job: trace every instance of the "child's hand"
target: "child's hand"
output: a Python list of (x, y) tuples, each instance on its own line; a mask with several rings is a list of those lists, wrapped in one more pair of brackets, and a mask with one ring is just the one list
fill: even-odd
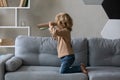
[(49, 22), (49, 27), (53, 27), (57, 25), (55, 22)]

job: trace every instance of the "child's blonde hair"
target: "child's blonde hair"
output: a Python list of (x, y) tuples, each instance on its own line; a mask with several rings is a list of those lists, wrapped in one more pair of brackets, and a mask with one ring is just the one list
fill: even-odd
[(59, 25), (63, 26), (69, 30), (72, 31), (73, 22), (72, 19), (69, 14), (63, 12), (58, 14), (57, 14), (55, 18), (55, 23), (56, 21), (57, 25)]

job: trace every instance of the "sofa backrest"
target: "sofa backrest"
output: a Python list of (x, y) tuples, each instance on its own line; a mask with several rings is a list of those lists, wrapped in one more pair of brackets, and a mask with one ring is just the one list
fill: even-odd
[(88, 40), (89, 48), (89, 65), (92, 66), (120, 66), (120, 61), (119, 63), (120, 59), (120, 39), (113, 40), (100, 38), (91, 38)]
[[(38, 65), (45, 66), (60, 66), (60, 61), (57, 56), (57, 42), (53, 39), (50, 37), (41, 37), (25, 36), (21, 36), (23, 35), (19, 36), (16, 38), (15, 45), (15, 56), (16, 56), (22, 59), (23, 60), (23, 64), (25, 65), (40, 66)], [(87, 48), (87, 39), (81, 39), (83, 38), (79, 39), (76, 38), (72, 39), (72, 44), (76, 58), (76, 59), (74, 63), (74, 65), (80, 65), (81, 62), (87, 64), (87, 56), (88, 58), (87, 51), (88, 51)]]

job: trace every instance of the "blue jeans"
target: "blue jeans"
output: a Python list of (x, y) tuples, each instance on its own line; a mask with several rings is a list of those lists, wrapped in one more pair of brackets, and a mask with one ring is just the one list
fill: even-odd
[(80, 66), (70, 66), (74, 63), (75, 57), (74, 55), (66, 55), (68, 56), (63, 56), (65, 57), (60, 58), (61, 62), (60, 73), (74, 73), (81, 72), (81, 70)]

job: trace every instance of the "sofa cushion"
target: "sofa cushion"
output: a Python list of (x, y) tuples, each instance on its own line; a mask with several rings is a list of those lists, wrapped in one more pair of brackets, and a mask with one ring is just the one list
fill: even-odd
[(100, 38), (93, 38), (89, 39), (89, 57), (90, 61), (89, 59), (90, 63), (90, 66), (120, 66), (120, 61), (119, 63), (120, 59), (120, 39), (113, 40)]
[(77, 73), (67, 74), (60, 74), (59, 71), (59, 67), (55, 67), (41, 66), (24, 66), (20, 68), (20, 69), (15, 72), (10, 72), (5, 74), (5, 80), (88, 80), (88, 78), (85, 74), (81, 73)]
[(103, 67), (100, 66), (96, 67), (89, 67), (87, 68), (89, 73), (88, 72), (89, 78), (89, 80), (120, 80), (120, 67)]
[(86, 66), (88, 63), (88, 42), (86, 38), (72, 38), (72, 44), (75, 55), (75, 61), (73, 65), (76, 66), (76, 65), (80, 65), (80, 63), (84, 63)]
[(21, 59), (16, 57), (12, 57), (12, 58), (6, 61), (5, 63), (6, 71), (14, 71), (18, 69), (22, 64), (22, 60)]
[(14, 56), (13, 54), (8, 54), (4, 55), (0, 55), (0, 80), (4, 80), (5, 68), (5, 62), (10, 59), (10, 58)]
[[(57, 42), (53, 39), (50, 37), (40, 37), (24, 36), (19, 36), (16, 38), (15, 45), (15, 56), (16, 56), (22, 59), (23, 60), (23, 64), (26, 65), (30, 65), (39, 66), (37, 65), (46, 66), (60, 66), (60, 61), (57, 56)], [(87, 40), (85, 39), (72, 39), (72, 43), (74, 51), (76, 58), (74, 65), (80, 65), (80, 62), (87, 64)]]

